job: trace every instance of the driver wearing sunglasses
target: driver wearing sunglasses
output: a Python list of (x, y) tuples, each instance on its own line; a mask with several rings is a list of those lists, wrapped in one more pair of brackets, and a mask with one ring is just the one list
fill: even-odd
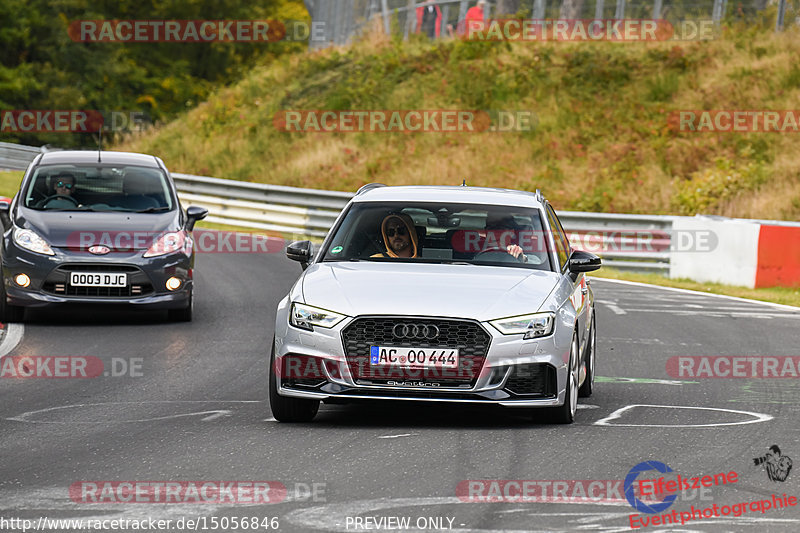
[(419, 246), (417, 240), (417, 235), (413, 221), (407, 214), (390, 214), (383, 219), (381, 226), (383, 241), (386, 247), (386, 251), (372, 256), (375, 257), (410, 258), (415, 257), (419, 257)]
[(54, 186), (55, 194), (65, 196), (71, 196), (72, 194), (75, 183), (75, 177), (71, 174), (66, 173), (56, 176), (54, 180)]

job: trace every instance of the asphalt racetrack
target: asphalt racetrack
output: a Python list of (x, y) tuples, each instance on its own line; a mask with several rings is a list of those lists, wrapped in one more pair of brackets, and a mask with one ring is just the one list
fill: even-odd
[[(729, 514), (651, 527), (647, 531), (800, 531), (800, 506), (778, 507), (771, 495), (800, 496), (800, 465), (782, 481), (771, 481), (755, 460), (777, 444), (784, 455), (800, 461), (800, 393), (796, 376), (747, 378), (675, 376), (677, 356), (799, 356), (800, 310), (658, 288), (594, 279), (598, 326), (598, 377), (594, 397), (582, 400), (573, 426), (535, 424), (513, 412), (427, 404), (323, 405), (313, 424), (286, 425), (273, 421), (267, 401), (267, 361), (275, 308), (301, 271), (282, 254), (204, 254), (197, 258), (194, 322), (172, 325), (160, 314), (85, 309), (31, 312), (24, 326), (5, 326), (0, 354), (14, 362), (22, 356), (86, 356), (102, 360), (102, 372), (92, 379), (21, 379), (5, 374), (0, 380), (0, 531), (20, 531), (24, 519), (45, 531), (79, 531), (77, 523), (44, 529), (47, 520), (70, 519), (89, 520), (172, 519), (168, 532), (188, 529), (176, 521), (192, 519), (198, 531), (263, 531), (266, 518), (280, 531), (627, 531), (638, 520), (716, 506)], [(171, 481), (205, 483), (273, 481), (287, 490), (277, 503), (215, 502), (111, 501), (116, 493), (91, 492), (95, 486)], [(674, 503), (660, 514), (638, 513), (626, 499), (623, 482), (630, 470), (643, 461), (659, 461), (684, 478), (735, 472), (735, 482), (676, 493)], [(696, 359), (683, 373), (708, 368), (713, 359)], [(259, 529), (232, 525), (243, 517), (259, 518)], [(530, 490), (528, 501), (516, 501), (526, 479)], [(737, 517), (731, 507), (744, 502), (748, 508)]]

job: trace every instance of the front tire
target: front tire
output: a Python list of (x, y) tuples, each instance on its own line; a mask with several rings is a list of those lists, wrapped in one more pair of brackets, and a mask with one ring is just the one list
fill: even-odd
[(572, 345), (571, 346), (564, 404), (562, 406), (551, 408), (550, 413), (552, 422), (558, 424), (570, 424), (574, 422), (577, 407), (579, 370), (579, 351), (577, 335), (573, 335)]
[(170, 321), (177, 322), (191, 322), (193, 314), (193, 291), (189, 293), (189, 302), (187, 307), (182, 309), (172, 309), (168, 310), (168, 317)]
[(316, 415), (318, 411), (320, 402), (316, 400), (305, 399), (282, 396), (278, 394), (275, 370), (275, 339), (273, 336), (271, 354), (269, 366), (269, 398), (271, 411), (273, 416), (277, 421), (286, 423), (307, 422), (311, 421)]
[(7, 302), (7, 297), (5, 287), (5, 279), (0, 275), (0, 322), (5, 323), (23, 322), (24, 318), (25, 309), (24, 307), (12, 305)]
[(593, 392), (593, 386), (596, 370), (596, 319), (593, 313), (592, 317), (592, 321), (590, 325), (589, 340), (585, 357), (586, 371), (585, 379), (579, 390), (579, 397), (585, 398), (591, 396)]

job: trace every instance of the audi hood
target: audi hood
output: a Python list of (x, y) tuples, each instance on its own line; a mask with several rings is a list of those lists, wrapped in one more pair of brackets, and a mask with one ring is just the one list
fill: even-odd
[(394, 315), (469, 318), (485, 321), (510, 316), (537, 312), (560, 279), (557, 273), (533, 269), (495, 266), (377, 262), (361, 262), (355, 263), (331, 262), (312, 264), (301, 278), (303, 296), (306, 304), (352, 316), (365, 315)]

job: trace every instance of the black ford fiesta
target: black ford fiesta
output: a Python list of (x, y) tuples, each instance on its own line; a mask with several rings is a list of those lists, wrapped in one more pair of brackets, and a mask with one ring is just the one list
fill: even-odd
[(143, 154), (89, 151), (62, 151), (39, 154), (26, 170), (20, 189), (11, 202), (0, 202), (0, 216), (4, 229), (0, 252), (2, 259), (2, 278), (0, 282), (0, 322), (18, 322), (23, 320), (25, 308), (73, 303), (90, 304), (119, 304), (138, 309), (167, 309), (171, 320), (188, 321), (192, 318), (194, 253), (191, 233), (195, 222), (206, 217), (207, 210), (197, 207), (181, 208), (170, 174), (159, 158)]

